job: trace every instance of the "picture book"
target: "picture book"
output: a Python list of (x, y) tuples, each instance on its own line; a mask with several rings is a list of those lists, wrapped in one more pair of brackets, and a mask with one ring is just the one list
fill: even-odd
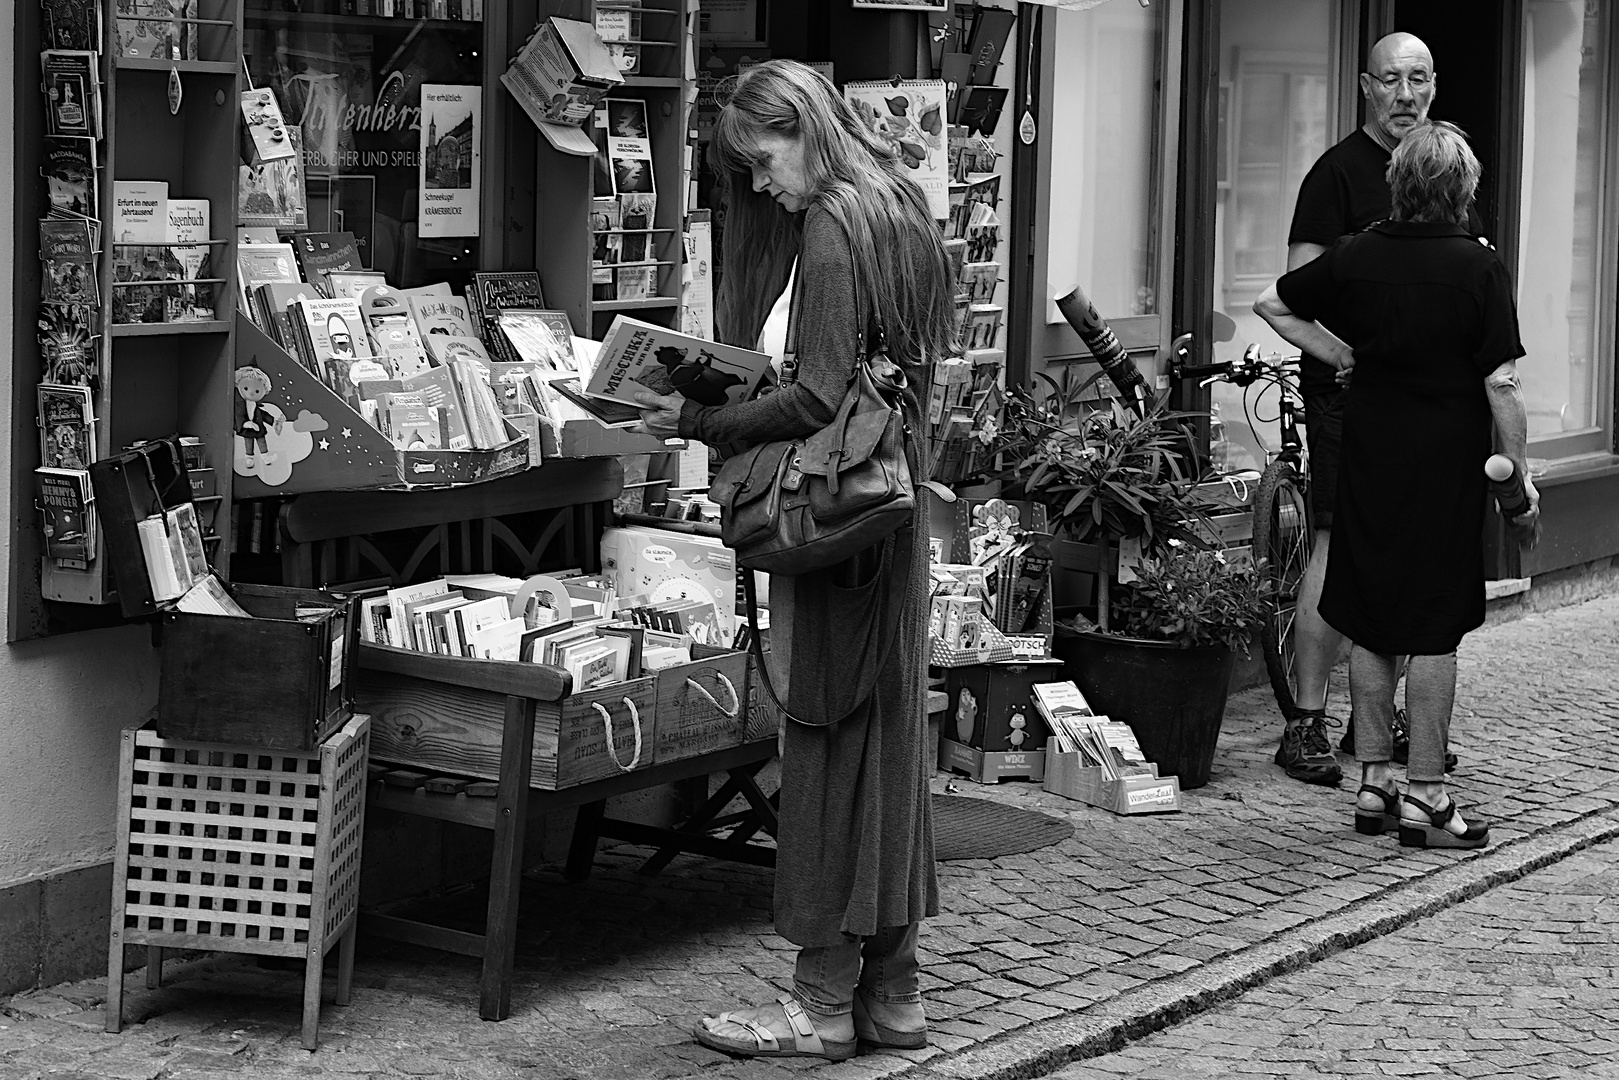
[(424, 403), (438, 411), (443, 434), (442, 444), (445, 449), (469, 449), (473, 446), (464, 409), (453, 371), (447, 368), (434, 368), (414, 376), (400, 380), (406, 392), (420, 393)]
[(358, 303), (352, 300), (306, 299), (293, 301), (289, 308), (289, 315), (306, 368), (319, 373), (324, 371), (324, 361), (332, 357), (352, 358), (372, 356), (370, 342), (361, 317)]
[(471, 339), (477, 339), (477, 331), (472, 321), (466, 302), (462, 297), (439, 295), (414, 295), (407, 296), (407, 303), (419, 334), (425, 342), (432, 335), (446, 335)]
[(168, 225), (168, 183), (161, 181), (137, 181), (115, 180), (113, 184), (113, 199), (111, 225), (113, 244), (161, 244), (167, 241)]
[(47, 303), (74, 305), (96, 305), (99, 301), (94, 252), (90, 231), (82, 221), (47, 219), (40, 222), (40, 252), (44, 271), (41, 286), (41, 300)]
[(248, 312), (257, 324), (284, 348), (296, 355), (296, 339), (289, 311), (290, 305), (301, 299), (319, 299), (318, 295), (312, 286), (304, 282), (271, 281), (258, 284), (252, 289)]
[(359, 384), (370, 381), (382, 381), (388, 379), (388, 373), (381, 363), (371, 357), (341, 356), (328, 356), (321, 362), (321, 374), (327, 386), (357, 412), (365, 413)]
[(194, 503), (187, 501), (165, 511), (172, 534), (178, 535), (188, 570), (193, 581), (199, 581), (208, 575), (210, 568), (207, 561), (200, 522)]
[[(268, 244), (239, 244), (237, 248), (237, 261), (238, 283), (243, 295), (243, 310), (249, 310), (248, 299), (259, 286), (270, 283), (302, 284), (291, 245), (282, 243)], [(285, 346), (291, 347), (291, 342), (283, 342)]]
[(77, 470), (88, 468), (95, 451), (93, 401), (90, 389), (84, 386), (63, 386), (42, 384), (37, 387), (38, 414), (41, 442), (41, 464), (48, 468)]
[(509, 347), (508, 361), (527, 361), (542, 365), (547, 371), (568, 372), (575, 369), (571, 346), (572, 328), (567, 312), (555, 310), (531, 309), (510, 309), (498, 313), (494, 337)]
[(594, 15), (595, 28), (620, 74), (626, 76), (637, 75), (640, 71), (641, 15), (639, 11), (640, 0), (622, 0), (616, 8), (598, 8)]
[(179, 46), (180, 42), (179, 25), (175, 20), (177, 13), (174, 0), (115, 0), (115, 43), (117, 56), (166, 60), (180, 58)]
[(181, 286), (177, 284), (184, 275), (172, 248), (164, 246), (140, 245), (119, 245), (114, 248), (113, 259), (112, 322), (122, 324), (182, 321), (186, 310), (182, 303)]
[(96, 333), (96, 308), (81, 304), (41, 303), (39, 311), (36, 335), (41, 347), (44, 381), (60, 385), (75, 385), (91, 387), (99, 384), (98, 362), (93, 340)]
[(161, 603), (177, 599), (189, 590), (194, 583), (181, 539), (165, 516), (156, 515), (137, 522), (137, 532), (148, 576), (148, 582), (154, 601)]
[(103, 135), (101, 93), (97, 54), (89, 50), (47, 50), (41, 54), (42, 82), (47, 100), (47, 135), (85, 136), (100, 139)]
[(393, 630), (393, 644), (400, 647), (411, 647), (407, 629), (406, 604), (446, 595), (450, 585), (442, 579), (431, 581), (388, 589), (387, 598), (390, 610), (390, 623)]
[(88, 471), (47, 468), (36, 469), (38, 508), (47, 557), (72, 564), (85, 565), (94, 559), (97, 529), (92, 492)]
[(501, 311), (511, 308), (537, 309), (545, 307), (538, 271), (507, 271), (503, 272), (476, 272), (467, 295), (469, 310), (482, 337), (488, 338), (492, 323)]
[(441, 420), (437, 408), (427, 406), (420, 393), (391, 392), (382, 394), (377, 400), (379, 428), (397, 449), (441, 449), (443, 445)]
[(85, 136), (64, 136), (46, 136), (44, 140), (42, 174), (46, 177), (52, 215), (98, 217), (97, 149), (95, 140)]
[(44, 11), (44, 36), (50, 49), (87, 51), (100, 49), (102, 34), (102, 15), (99, 0), (40, 0)]
[(590, 417), (610, 428), (628, 427), (640, 421), (640, 411), (636, 406), (592, 396), (585, 392), (576, 378), (551, 380), (547, 388), (560, 395)]
[(475, 449), (492, 449), (509, 441), (501, 408), (489, 384), (487, 365), (481, 365), (464, 358), (459, 358), (447, 365), (453, 376), (463, 405), (469, 437)]
[(309, 224), (307, 185), (303, 160), (300, 128), (290, 127), (284, 132), (294, 152), (291, 156), (257, 164), (243, 164), (239, 166), (238, 198), (238, 221), (243, 225), (293, 230), (307, 228)]
[(387, 285), (384, 273), (369, 271), (329, 271), (324, 273), (325, 287), (322, 291), (327, 298), (360, 300), (366, 290), (376, 285)]
[(372, 325), (371, 332), (377, 355), (388, 369), (391, 377), (397, 379), (406, 379), (430, 370), (432, 366), (419, 340), (408, 326), (396, 325), (385, 325), (380, 327)]
[(446, 367), (458, 360), (469, 360), (480, 366), (486, 371), (491, 360), (482, 342), (475, 337), (457, 335), (429, 334), (423, 336), (423, 343), (434, 366)]
[(645, 391), (661, 395), (680, 394), (702, 405), (715, 406), (748, 400), (770, 365), (770, 358), (762, 353), (695, 337), (618, 314), (604, 338), (585, 392), (595, 397), (634, 405), (636, 392)]
[(323, 275), (336, 272), (351, 272), (364, 270), (353, 232), (309, 233), (296, 234), (293, 245), (304, 279), (314, 285), (329, 299), (336, 298), (328, 291), (329, 285)]

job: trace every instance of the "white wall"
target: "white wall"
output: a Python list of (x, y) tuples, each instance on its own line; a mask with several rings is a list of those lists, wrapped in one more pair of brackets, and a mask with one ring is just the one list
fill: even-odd
[[(118, 729), (140, 722), (157, 698), (155, 656), (145, 627), (132, 627), (0, 647), (0, 888), (107, 860), (112, 850)], [(13, 311), (14, 268), (9, 259), (0, 261), (0, 348), (7, 362), (0, 364), (0, 417), (7, 432), (17, 423), (32, 427), (33, 416), (12, 416), (13, 385), (10, 347), (16, 320), (32, 318), (32, 310)], [(33, 230), (33, 221), (16, 222), (16, 168), (11, 152), (0, 155), (0, 237), (13, 237), (17, 228)], [(11, 140), (17, 103), (10, 70), (0, 82), (0, 131)], [(16, 27), (9, 5), (5, 18), (0, 16), (0, 55), (17, 56)], [(30, 491), (5, 492), (6, 521), (14, 521)], [(0, 529), (0, 569), (11, 564), (11, 536), (9, 528)], [(0, 574), (0, 594), (6, 591), (6, 575)], [(0, 595), (1, 611), (9, 598)]]

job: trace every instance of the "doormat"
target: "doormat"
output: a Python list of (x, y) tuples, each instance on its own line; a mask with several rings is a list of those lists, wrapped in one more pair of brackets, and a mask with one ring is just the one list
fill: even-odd
[(934, 794), (932, 798), (936, 859), (942, 861), (991, 858), (1028, 852), (1058, 843), (1071, 835), (1075, 829), (1070, 821), (1039, 812), (1006, 805), (991, 800)]

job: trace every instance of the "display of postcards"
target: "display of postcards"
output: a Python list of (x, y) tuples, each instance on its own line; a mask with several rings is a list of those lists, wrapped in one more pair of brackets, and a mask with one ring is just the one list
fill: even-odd
[(980, 205), (975, 212), (986, 219), (982, 224), (969, 225), (966, 238), (968, 242), (966, 255), (969, 262), (992, 261), (999, 245), (1000, 227), (992, 212)]
[(116, 56), (125, 57), (171, 60), (180, 58), (180, 37), (176, 6), (173, 0), (114, 0)]
[(608, 135), (608, 154), (612, 172), (613, 192), (618, 195), (655, 193), (654, 172), (649, 139)]
[(386, 285), (386, 276), (380, 272), (364, 271), (335, 271), (324, 274), (325, 284), (324, 294), (331, 299), (360, 299), (365, 290), (377, 285)]
[(95, 251), (89, 224), (82, 220), (45, 219), (40, 222), (40, 253), (44, 271), (41, 287), (41, 300), (45, 302), (78, 305), (97, 305), (99, 301), (95, 262)]
[(94, 560), (97, 527), (92, 489), (88, 472), (80, 469), (41, 468), (36, 470), (37, 502), (47, 557), (72, 565), (83, 566)]
[(477, 272), (473, 274), (473, 284), (466, 297), (471, 314), (481, 336), (487, 340), (491, 337), (495, 319), (501, 311), (511, 308), (538, 309), (545, 307), (538, 271), (508, 271), (504, 272)]
[(621, 265), (616, 270), (616, 300), (633, 300), (646, 299), (656, 295), (656, 264)]
[(97, 151), (95, 140), (86, 136), (47, 136), (44, 141), (42, 174), (47, 180), (52, 215), (98, 217)]
[(995, 262), (976, 262), (964, 264), (961, 274), (961, 284), (965, 286), (967, 294), (973, 303), (988, 303), (993, 300), (1000, 273), (1000, 265)]
[(966, 129), (968, 134), (994, 135), (1008, 91), (1006, 86), (975, 85), (962, 88), (958, 95), (955, 122)]
[(610, 196), (593, 198), (590, 221), (593, 237), (592, 266), (599, 267), (614, 265), (622, 261), (621, 207), (618, 198)]
[(38, 412), (41, 446), (41, 462), (44, 467), (66, 469), (86, 469), (95, 456), (93, 395), (87, 386), (41, 384), (37, 388)]
[[(352, 272), (363, 270), (356, 241), (352, 233), (340, 231), (325, 233), (299, 233), (293, 239), (293, 247), (301, 268), (303, 278), (322, 292), (328, 286), (323, 275), (333, 272)], [(336, 299), (331, 294), (327, 293), (326, 299)]]
[(594, 15), (594, 24), (597, 34), (605, 45), (619, 73), (626, 76), (640, 73), (641, 48), (638, 42), (641, 37), (641, 13), (637, 10), (641, 5), (640, 0), (619, 0), (616, 7), (597, 6)]
[(544, 371), (567, 372), (576, 370), (572, 347), (572, 329), (566, 312), (553, 310), (511, 309), (498, 314), (493, 343), (496, 353), (510, 356), (509, 362), (518, 361), (536, 363)]
[(651, 258), (651, 235), (649, 231), (652, 227), (656, 209), (656, 194), (631, 194), (619, 196), (621, 229), (621, 262), (640, 262)]
[(309, 227), (309, 207), (300, 130), (294, 127), (286, 129), (286, 137), (294, 152), (291, 156), (261, 164), (244, 164), (239, 167), (238, 200), (238, 220), (241, 225), (270, 227), (289, 230), (301, 230)]
[(46, 303), (40, 305), (37, 336), (42, 352), (44, 382), (92, 387), (99, 385), (97, 362), (94, 340), (97, 312), (95, 308), (79, 305)]
[(87, 136), (98, 139), (103, 136), (102, 109), (97, 53), (87, 50), (47, 50), (41, 54), (43, 88), (47, 98), (47, 134)]
[(959, 284), (965, 264), (968, 245), (964, 238), (946, 238), (943, 243), (949, 261)]
[(970, 309), (967, 323), (965, 347), (970, 350), (993, 348), (1001, 323), (1003, 310), (1001, 306), (992, 304), (973, 304)]
[(40, 0), (44, 11), (44, 35), (46, 48), (64, 50), (99, 51), (102, 38), (102, 18), (99, 0)]

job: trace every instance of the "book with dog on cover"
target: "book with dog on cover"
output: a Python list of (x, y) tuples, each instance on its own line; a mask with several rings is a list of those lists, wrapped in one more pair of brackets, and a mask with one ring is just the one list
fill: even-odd
[(644, 391), (661, 395), (680, 394), (704, 406), (719, 406), (749, 399), (770, 367), (770, 357), (763, 353), (703, 339), (618, 314), (603, 339), (585, 393), (601, 399), (635, 405), (635, 393)]

